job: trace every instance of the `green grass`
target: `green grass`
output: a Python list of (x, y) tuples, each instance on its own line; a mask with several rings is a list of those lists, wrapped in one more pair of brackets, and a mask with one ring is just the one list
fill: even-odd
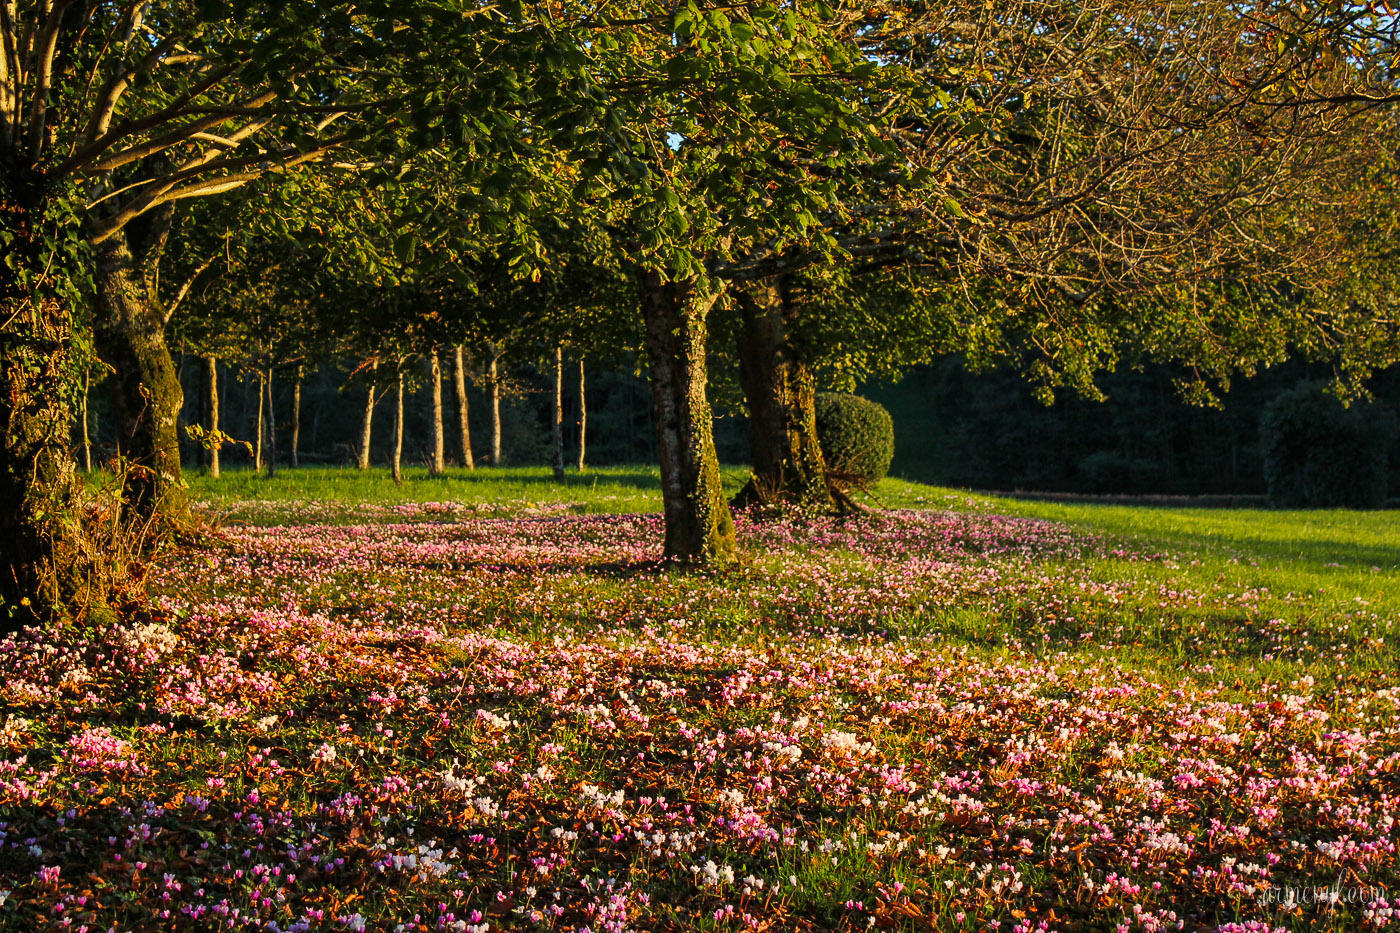
[[(1273, 594), (1305, 593), (1335, 604), (1368, 605), (1379, 611), (1400, 611), (1400, 511), (1311, 511), (1186, 508), (1027, 501), (997, 497), (890, 478), (861, 500), (873, 506), (991, 512), (1059, 521), (1142, 548), (1171, 553), (1183, 566), (1174, 574), (1203, 583), (1225, 583), (1247, 589), (1266, 586)], [(507, 515), (555, 508), (585, 515), (660, 511), (661, 505), (659, 470), (652, 465), (597, 467), (581, 475), (571, 470), (562, 484), (555, 482), (548, 467), (485, 467), (472, 471), (451, 468), (444, 477), (429, 477), (423, 467), (406, 470), (404, 485), (395, 485), (386, 469), (319, 468), (283, 469), (270, 479), (245, 470), (228, 470), (218, 481), (196, 471), (186, 475), (193, 497), (215, 512), (239, 520), (281, 520), (281, 510), (318, 502), (321, 520), (354, 521), (358, 505), (389, 506), (406, 503), (452, 502)], [(725, 489), (732, 495), (748, 478), (745, 466), (724, 468)]]

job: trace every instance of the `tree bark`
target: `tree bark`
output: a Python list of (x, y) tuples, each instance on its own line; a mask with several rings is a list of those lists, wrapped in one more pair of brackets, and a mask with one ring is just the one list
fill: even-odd
[[(0, 278), (0, 632), (11, 632), (30, 624), (52, 621), (106, 605), (105, 578), (81, 525), (71, 438), (73, 397), (86, 361), (75, 349), (72, 310), (56, 297), (27, 287), (8, 273)], [(41, 211), (17, 189), (0, 189), (0, 209), (9, 235), (4, 258), (40, 281), (50, 262), (43, 240), (47, 231)]]
[(83, 461), (85, 473), (92, 473), (91, 446), (89, 427), (90, 367), (85, 367), (83, 378), (83, 389), (81, 403)]
[(255, 473), (261, 473), (264, 465), (264, 430), (265, 374), (260, 369), (257, 379), (257, 391), (258, 401), (255, 434), (254, 463)]
[(713, 418), (706, 392), (706, 318), (720, 292), (701, 290), (695, 282), (663, 282), (656, 274), (640, 270), (636, 275), (645, 327), (661, 472), (665, 527), (665, 557), (693, 565), (724, 566), (736, 561), (737, 549), (733, 519), (723, 495), (713, 436)]
[(220, 403), (218, 382), (217, 359), (211, 355), (208, 360), (210, 431), (216, 437), (210, 441), (209, 454), (209, 475), (213, 478), (220, 478), (220, 462), (221, 444), (217, 438), (219, 429)]
[(392, 460), (392, 478), (395, 484), (403, 484), (401, 465), (404, 431), (404, 378), (401, 370), (397, 377), (395, 393), (395, 402), (396, 410), (394, 426), (394, 444)]
[(500, 407), (501, 392), (499, 372), (500, 353), (494, 345), (490, 349), (490, 360), (488, 366), (488, 405), (490, 414), (491, 436), (491, 461), (493, 466), (500, 466), (502, 461), (502, 437)]
[(472, 452), (466, 379), (465, 355), (462, 346), (458, 345), (455, 349), (455, 388), (460, 426), (460, 437), (462, 462), (466, 469), (473, 470), (475, 465)]
[(753, 477), (736, 498), (735, 505), (777, 503), (833, 512), (837, 505), (827, 482), (826, 468), (816, 431), (815, 406), (815, 380), (804, 354), (791, 336), (793, 300), (787, 284), (777, 278), (753, 283), (737, 292), (736, 299), (743, 321), (739, 348), (740, 378), (749, 411), (749, 435)]
[(266, 398), (266, 409), (267, 441), (265, 462), (266, 468), (266, 475), (270, 478), (275, 475), (276, 467), (276, 453), (275, 438), (276, 426), (274, 396), (273, 368), (269, 367), (266, 372), (265, 386)]
[(563, 344), (557, 344), (555, 348), (554, 361), (554, 378), (552, 416), (553, 474), (556, 482), (563, 482), (565, 478), (563, 422)]
[(300, 431), (301, 423), (300, 413), (301, 407), (301, 393), (303, 377), (302, 369), (298, 367), (293, 387), (292, 412), (292, 425), (290, 455), (290, 464), (293, 469), (298, 468)]
[(430, 474), (434, 476), (442, 476), (446, 473), (443, 401), (441, 387), (441, 366), (438, 352), (435, 347), (430, 353), (430, 377), (431, 383), (433, 446)]
[(150, 281), (137, 266), (124, 232), (118, 232), (95, 248), (96, 292), (94, 334), (99, 356), (113, 369), (111, 387), (119, 450), (128, 464), (123, 476), (124, 512), (128, 520), (141, 524), (151, 521), (178, 526), (191, 521), (182, 477), (177, 425), (184, 395), (164, 336), (164, 322)]
[(373, 416), (376, 399), (376, 387), (374, 383), (374, 375), (377, 371), (377, 362), (371, 365), (371, 375), (368, 382), (366, 403), (363, 416), (358, 453), (357, 468), (362, 471), (368, 470), (370, 464), (371, 436)]
[(585, 471), (586, 459), (587, 417), (586, 386), (586, 380), (584, 359), (580, 358), (578, 362), (578, 395), (579, 405), (578, 428), (578, 455), (577, 468), (580, 474)]

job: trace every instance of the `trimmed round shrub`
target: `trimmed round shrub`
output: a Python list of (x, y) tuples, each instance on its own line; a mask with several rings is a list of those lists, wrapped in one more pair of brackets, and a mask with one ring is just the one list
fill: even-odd
[(1288, 508), (1382, 508), (1387, 496), (1388, 462), (1396, 431), (1395, 416), (1377, 404), (1354, 403), (1347, 407), (1316, 383), (1304, 383), (1276, 397), (1263, 411), (1260, 422), (1261, 457), (1270, 504)]
[(892, 418), (883, 406), (859, 396), (842, 393), (819, 393), (816, 399), (816, 425), (818, 438), (828, 469), (854, 478), (864, 483), (873, 483), (887, 476), (894, 452), (894, 434)]

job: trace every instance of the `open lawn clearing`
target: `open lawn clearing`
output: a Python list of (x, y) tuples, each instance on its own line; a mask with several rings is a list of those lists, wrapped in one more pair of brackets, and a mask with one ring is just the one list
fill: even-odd
[[(1372, 557), (1394, 545), (1395, 533), (1349, 513), (1208, 513), (1016, 503), (888, 481), (878, 495), (903, 509), (844, 520), (740, 525), (748, 561), (734, 573), (691, 575), (658, 567), (660, 517), (626, 513), (659, 499), (646, 470), (618, 471), (558, 493), (523, 470), (454, 481), (463, 495), (427, 497), (426, 482), (349, 494), (321, 503), (328, 480), (231, 478), (250, 489), (249, 501), (217, 503), (233, 517), (215, 548), (169, 553), (152, 572), (159, 610), (116, 630), (21, 636), (4, 643), (0, 762), (0, 928), (125, 929), (778, 929), (1037, 930), (1353, 930), (1394, 924), (1400, 806), (1400, 685), (1394, 657), (1396, 567)], [(1315, 896), (1341, 882), (1335, 905)]]

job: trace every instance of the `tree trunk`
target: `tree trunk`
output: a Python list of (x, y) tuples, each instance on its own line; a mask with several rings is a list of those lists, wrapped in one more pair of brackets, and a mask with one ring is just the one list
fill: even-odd
[(152, 520), (178, 526), (191, 521), (182, 477), (177, 426), (183, 399), (180, 383), (164, 338), (164, 320), (150, 286), (135, 264), (125, 233), (117, 233), (96, 247), (96, 292), (94, 333), (98, 355), (114, 370), (111, 381), (119, 450), (128, 463), (122, 479), (125, 517), (140, 524)]
[(395, 484), (403, 484), (401, 466), (404, 430), (404, 379), (401, 370), (398, 374), (395, 392), (395, 400), (396, 410), (394, 426), (394, 444), (392, 460), (392, 477)]
[(750, 284), (736, 294), (743, 325), (739, 348), (740, 378), (749, 410), (749, 436), (753, 476), (734, 504), (779, 503), (826, 511), (837, 508), (826, 478), (826, 469), (816, 431), (815, 412), (815, 380), (805, 357), (791, 337), (789, 326), (794, 305), (786, 283), (775, 279)]
[(211, 355), (208, 360), (210, 431), (215, 437), (210, 441), (209, 456), (209, 475), (213, 478), (220, 478), (220, 462), (221, 444), (218, 438), (220, 411), (220, 401), (218, 383), (217, 358)]
[(90, 367), (85, 367), (83, 379), (83, 390), (81, 403), (82, 437), (84, 471), (90, 474), (92, 470), (91, 445), (89, 428)]
[(255, 434), (254, 463), (255, 473), (261, 473), (264, 465), (264, 413), (265, 391), (265, 374), (260, 370), (257, 379), (257, 391), (258, 401)]
[[(22, 284), (9, 270), (0, 279), (0, 632), (13, 632), (26, 625), (79, 614), (86, 607), (105, 606), (104, 577), (83, 532), (76, 500), (77, 487), (71, 439), (73, 400), (86, 360), (74, 350), (72, 310), (57, 298)], [(4, 257), (13, 268), (29, 271), (33, 281), (42, 281), (50, 260), (42, 241), (47, 231), (39, 208), (0, 187), (0, 211), (8, 237)]]
[(665, 527), (665, 557), (687, 563), (708, 566), (723, 566), (735, 562), (737, 550), (733, 520), (724, 497), (713, 437), (713, 418), (706, 392), (706, 317), (719, 292), (702, 292), (694, 282), (663, 282), (652, 272), (638, 272), (637, 281), (645, 327), (661, 472)]
[(493, 466), (500, 466), (502, 461), (502, 438), (500, 408), (501, 389), (500, 391), (499, 364), (500, 354), (494, 346), (490, 348), (491, 356), (488, 369), (488, 405), (490, 413), (491, 435), (491, 457)]
[(290, 455), (290, 464), (293, 469), (298, 468), (300, 431), (301, 423), (300, 413), (301, 405), (301, 393), (303, 377), (302, 369), (298, 367), (293, 387), (292, 414), (292, 425)]
[(276, 464), (276, 456), (275, 437), (276, 427), (274, 397), (273, 368), (268, 367), (265, 380), (267, 423), (266, 474), (269, 478), (275, 476)]
[(556, 482), (563, 482), (565, 478), (563, 422), (563, 348), (561, 343), (555, 347), (554, 362), (554, 384), (552, 414), (553, 474)]
[(441, 369), (438, 351), (435, 347), (430, 354), (430, 377), (431, 383), (433, 446), (430, 474), (434, 476), (442, 476), (446, 473), (443, 401), (441, 387)]
[(377, 370), (377, 362), (371, 365), (371, 376), (368, 383), (366, 403), (363, 416), (358, 453), (357, 468), (362, 471), (368, 470), (370, 463), (372, 421), (376, 399), (376, 388), (374, 382), (373, 375)]
[(468, 401), (466, 383), (464, 350), (460, 345), (455, 348), (455, 388), (460, 426), (460, 437), (462, 462), (466, 469), (474, 471), (474, 461), (471, 444)]
[(586, 445), (587, 413), (585, 364), (581, 357), (578, 363), (578, 395), (579, 405), (578, 428), (578, 455), (577, 468), (580, 473), (585, 472), (586, 456)]

